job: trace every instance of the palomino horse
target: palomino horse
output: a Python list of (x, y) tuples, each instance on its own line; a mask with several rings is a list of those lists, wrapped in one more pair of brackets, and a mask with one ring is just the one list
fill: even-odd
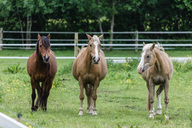
[[(31, 78), (32, 94), (32, 108), (31, 106), (32, 111), (36, 111), (37, 110), (39, 105), (41, 104), (41, 108), (45, 111), (47, 110), (47, 101), (49, 94), (49, 92), (52, 86), (53, 80), (56, 74), (57, 70), (57, 62), (55, 56), (55, 54), (50, 49), (50, 33), (46, 38), (45, 36), (41, 37), (38, 33), (38, 41), (36, 45), (36, 50), (29, 58), (27, 64), (27, 69), (28, 73)], [(35, 106), (34, 105), (34, 101), (36, 97), (35, 89), (37, 89), (38, 96)], [(40, 82), (42, 82), (42, 86), (40, 86)]]
[(83, 115), (83, 107), (84, 93), (84, 89), (85, 87), (87, 98), (87, 112), (88, 114), (97, 115), (96, 108), (97, 93), (97, 89), (99, 86), (100, 81), (106, 76), (107, 70), (107, 64), (105, 58), (104, 52), (100, 49), (100, 41), (103, 35), (102, 35), (98, 37), (95, 34), (92, 38), (91, 36), (87, 34), (87, 36), (89, 40), (88, 47), (82, 49), (77, 57), (73, 63), (72, 72), (74, 77), (78, 82), (79, 80), (80, 91), (80, 95), (79, 97), (81, 102), (80, 104), (79, 115)]
[[(164, 97), (165, 106), (165, 110), (168, 115), (168, 105), (169, 101), (168, 97), (169, 85), (169, 80), (171, 79), (173, 71), (173, 66), (171, 61), (168, 55), (165, 53), (163, 48), (158, 45), (152, 44), (147, 44), (146, 46), (144, 42), (143, 44), (143, 48), (141, 56), (141, 60), (139, 64), (137, 69), (138, 73), (142, 75), (142, 77), (146, 82), (148, 90), (148, 110), (150, 110), (150, 113), (149, 118), (155, 119), (154, 118), (155, 112), (153, 104), (154, 103), (155, 89), (155, 85), (160, 85), (156, 93), (157, 93), (158, 106), (157, 109), (157, 114), (162, 114), (161, 97), (161, 93), (164, 89), (165, 93), (165, 99)], [(166, 114), (164, 118), (168, 120), (169, 118)]]

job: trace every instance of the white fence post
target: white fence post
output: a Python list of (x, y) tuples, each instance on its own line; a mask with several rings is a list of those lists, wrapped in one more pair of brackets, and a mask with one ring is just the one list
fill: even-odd
[[(0, 28), (0, 44), (3, 44), (3, 28)], [(2, 50), (2, 46), (0, 46), (0, 52)]]
[(135, 44), (135, 51), (137, 54), (138, 50), (138, 31), (134, 32), (136, 33), (136, 37), (135, 42), (136, 46)]

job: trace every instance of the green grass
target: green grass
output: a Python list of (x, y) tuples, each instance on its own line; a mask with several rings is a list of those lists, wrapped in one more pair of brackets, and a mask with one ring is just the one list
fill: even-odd
[[(190, 68), (190, 64), (184, 65), (174, 64), (175, 71), (174, 69), (173, 77), (170, 82), (169, 101), (169, 121), (165, 123), (163, 116), (155, 116), (154, 120), (148, 119), (149, 113), (146, 109), (147, 105), (147, 90), (145, 82), (137, 72), (136, 67), (138, 62), (128, 62), (124, 64), (116, 64), (108, 63), (108, 71), (107, 75), (103, 81), (101, 81), (98, 91), (97, 110), (98, 116), (86, 115), (86, 97), (84, 101), (84, 114), (82, 117), (78, 116), (79, 106), (80, 108), (79, 91), (79, 86), (77, 81), (73, 77), (71, 73), (71, 68), (73, 60), (57, 60), (58, 64), (58, 69), (53, 88), (51, 89), (47, 107), (47, 112), (43, 112), (40, 108), (37, 112), (31, 112), (31, 90), (30, 79), (26, 70), (26, 64), (27, 60), (12, 60), (0, 59), (0, 100), (0, 111), (16, 119), (16, 113), (22, 113), (23, 117), (22, 123), (32, 127), (61, 128), (59, 127), (86, 128), (94, 127), (97, 128), (102, 128), (137, 127), (160, 127), (158, 128), (167, 127), (165, 128), (174, 127), (191, 127), (192, 119), (191, 108), (192, 100), (191, 102), (192, 92), (192, 82), (191, 78), (192, 74), (191, 70), (182, 71), (182, 69)], [(29, 51), (25, 53), (18, 50), (14, 51), (10, 50), (11, 51), (0, 51), (1, 56), (14, 56), (18, 55), (23, 56), (29, 56), (32, 51)], [(106, 52), (106, 56), (113, 56), (119, 54), (116, 56), (132, 56), (136, 53), (127, 51), (111, 52)], [(20, 67), (24, 70), (14, 74), (7, 71), (7, 68), (15, 65), (20, 63), (19, 68)], [(56, 55), (61, 56), (69, 55), (70, 51), (55, 51)], [(168, 53), (175, 56), (175, 52), (178, 56), (182, 53), (175, 51)], [(162, 106), (164, 112), (164, 93), (162, 93)], [(155, 108), (157, 108), (157, 101), (155, 97)], [(184, 55), (190, 55), (188, 50)]]
[[(108, 57), (140, 57), (141, 53), (141, 50), (140, 50), (136, 53), (132, 50), (114, 50), (112, 51), (103, 51), (105, 52), (105, 56)], [(29, 56), (35, 51), (33, 50), (4, 50), (0, 51), (0, 56)], [(191, 56), (191, 51), (189, 50), (179, 50), (181, 51), (175, 50), (166, 50), (166, 52), (170, 55), (168, 56), (175, 57), (184, 57)], [(72, 50), (62, 50), (58, 51), (54, 51), (55, 55), (59, 57), (66, 56), (74, 56), (74, 51)]]

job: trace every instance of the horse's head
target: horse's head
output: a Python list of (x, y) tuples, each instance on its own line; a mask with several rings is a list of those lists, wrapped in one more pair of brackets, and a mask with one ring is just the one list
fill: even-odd
[(50, 34), (48, 34), (46, 38), (46, 36), (41, 37), (39, 33), (38, 36), (38, 41), (36, 47), (36, 53), (42, 57), (44, 63), (48, 63), (49, 62), (50, 54)]
[(151, 66), (155, 64), (156, 57), (154, 52), (155, 44), (149, 44), (145, 45), (145, 43), (143, 43), (143, 47), (141, 55), (141, 59), (139, 64), (137, 68), (138, 73), (141, 74)]
[(98, 64), (100, 60), (100, 49), (101, 45), (100, 41), (103, 36), (104, 35), (99, 36), (99, 37), (95, 35), (92, 37), (90, 35), (86, 34), (89, 40), (88, 47), (88, 49), (90, 53), (92, 60), (93, 64)]

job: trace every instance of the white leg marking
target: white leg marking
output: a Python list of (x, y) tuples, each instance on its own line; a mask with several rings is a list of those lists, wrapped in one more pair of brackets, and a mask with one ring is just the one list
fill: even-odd
[(162, 110), (161, 101), (161, 94), (157, 96), (158, 104), (157, 110), (157, 114), (160, 115), (162, 114)]

